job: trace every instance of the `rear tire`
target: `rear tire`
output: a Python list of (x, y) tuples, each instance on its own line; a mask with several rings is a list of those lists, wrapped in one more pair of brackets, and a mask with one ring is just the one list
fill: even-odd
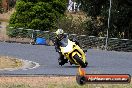
[(87, 60), (85, 63), (86, 67), (88, 64)]
[(87, 67), (87, 63), (86, 65), (76, 53), (73, 57), (76, 61), (82, 68), (86, 68)]

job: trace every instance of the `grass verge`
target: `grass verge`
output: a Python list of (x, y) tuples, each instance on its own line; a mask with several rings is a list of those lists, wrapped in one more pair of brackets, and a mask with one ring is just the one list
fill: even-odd
[(11, 68), (18, 68), (22, 66), (23, 64), (24, 63), (16, 58), (13, 58), (4, 56), (0, 56), (0, 69)]
[(81, 86), (76, 83), (76, 78), (75, 76), (69, 77), (49, 77), (43, 76), (45, 77), (0, 77), (0, 88), (132, 88), (132, 83), (128, 84), (88, 84)]

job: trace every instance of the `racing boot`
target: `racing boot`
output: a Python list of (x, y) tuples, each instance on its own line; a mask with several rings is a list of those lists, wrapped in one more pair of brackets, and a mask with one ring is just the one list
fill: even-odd
[(64, 58), (64, 57), (60, 52), (59, 54), (60, 56), (58, 60), (59, 64), (60, 66), (61, 64), (61, 66), (65, 64), (63, 60)]
[(68, 63), (68, 60), (63, 58), (65, 57), (62, 55), (61, 56), (58, 60), (60, 66), (61, 64), (61, 66), (65, 64), (66, 63)]
[(61, 66), (65, 64), (65, 61), (59, 58), (58, 60), (59, 64), (60, 66), (61, 64)]

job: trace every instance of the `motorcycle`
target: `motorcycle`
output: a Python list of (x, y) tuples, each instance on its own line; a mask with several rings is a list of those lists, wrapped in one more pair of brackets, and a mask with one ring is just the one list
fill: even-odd
[(72, 64), (79, 65), (83, 68), (87, 67), (88, 63), (86, 59), (86, 56), (84, 52), (76, 43), (77, 42), (74, 42), (68, 39), (69, 38), (65, 38), (60, 41), (61, 43), (60, 47), (62, 55), (63, 54), (65, 58), (66, 59), (70, 62), (71, 66)]

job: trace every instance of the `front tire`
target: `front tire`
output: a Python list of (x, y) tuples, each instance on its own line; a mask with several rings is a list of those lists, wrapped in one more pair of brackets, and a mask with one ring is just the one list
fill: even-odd
[(86, 78), (83, 76), (77, 75), (76, 78), (77, 83), (80, 85), (84, 85), (86, 82)]
[(76, 53), (73, 57), (76, 61), (82, 68), (86, 68), (87, 66), (88, 65), (84, 63)]

